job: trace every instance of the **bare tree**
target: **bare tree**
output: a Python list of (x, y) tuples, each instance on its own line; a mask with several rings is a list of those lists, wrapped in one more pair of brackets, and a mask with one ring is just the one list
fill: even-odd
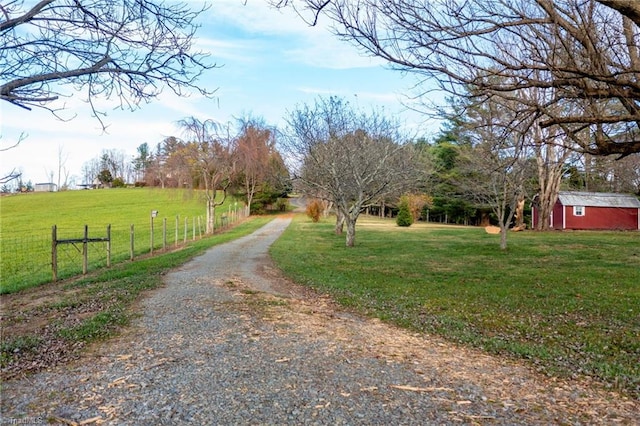
[(640, 4), (635, 0), (598, 0), (598, 4), (599, 3), (618, 11), (618, 12), (632, 21), (637, 25), (640, 26)]
[(412, 144), (401, 144), (398, 126), (378, 113), (362, 114), (352, 109), (347, 102), (331, 96), (331, 99), (318, 99), (313, 107), (305, 106), (291, 113), (288, 122), (290, 129), (290, 138), (287, 143), (290, 157), (298, 160), (295, 176), (302, 190), (309, 197), (329, 199), (337, 209), (337, 226), (343, 219), (347, 229), (346, 245), (351, 248), (355, 243), (355, 226), (360, 213), (389, 194), (398, 195), (413, 188), (419, 180)]
[(140, 102), (148, 101), (158, 95), (164, 86), (180, 96), (193, 89), (204, 95), (210, 95), (212, 91), (198, 86), (197, 80), (204, 71), (215, 66), (207, 62), (207, 55), (193, 50), (193, 38), (197, 28), (196, 19), (204, 9), (190, 10), (187, 4), (158, 2), (147, 0), (42, 0), (35, 2), (9, 0), (0, 5), (0, 73), (2, 77), (0, 88), (0, 99), (24, 108), (40, 107), (53, 110), (52, 102), (81, 88), (86, 88), (92, 112), (100, 120), (100, 114), (93, 101), (100, 96), (119, 99), (121, 108), (135, 109)]
[(633, 193), (640, 196), (640, 154), (634, 154), (620, 160), (615, 161), (609, 158), (597, 157), (586, 155), (573, 163), (573, 172), (579, 175), (575, 176), (571, 176), (579, 182), (569, 182), (573, 185), (571, 189), (612, 192)]
[(275, 131), (267, 126), (259, 120), (253, 119), (246, 119), (240, 121), (240, 133), (236, 139), (234, 149), (237, 162), (237, 175), (246, 197), (247, 203), (247, 211), (250, 211), (252, 201), (261, 184), (263, 184), (268, 177), (272, 163), (272, 158), (276, 149), (275, 142)]
[(109, 171), (114, 179), (117, 178), (124, 178), (127, 163), (126, 155), (123, 150), (113, 149), (103, 149), (100, 156), (100, 165), (101, 169), (105, 169)]
[[(232, 154), (231, 137), (219, 137), (220, 126), (212, 120), (201, 121), (193, 116), (182, 120), (178, 123), (182, 128), (188, 141), (181, 151), (184, 158), (189, 162), (193, 171), (199, 175), (200, 182), (203, 187), (206, 200), (206, 232), (211, 234), (214, 230), (215, 218), (215, 208), (225, 202), (227, 195), (227, 190), (231, 184), (235, 171), (235, 162)], [(217, 197), (217, 191), (222, 191), (222, 198)]]
[[(64, 152), (63, 146), (59, 145), (57, 158), (58, 162), (57, 167), (57, 190), (59, 191), (68, 189), (69, 171), (66, 167), (66, 163), (68, 159), (68, 154)], [(62, 178), (64, 174), (64, 179)]]
[(524, 134), (513, 127), (515, 113), (511, 104), (504, 104), (497, 98), (484, 103), (482, 107), (474, 108), (470, 118), (468, 135), (472, 138), (473, 146), (460, 151), (463, 155), (458, 160), (458, 166), (462, 172), (458, 182), (461, 192), (481, 205), (490, 208), (497, 219), (500, 230), (500, 246), (504, 251), (507, 247), (507, 232), (516, 211), (519, 200), (524, 199), (525, 182), (529, 176), (527, 146), (524, 141)]
[[(162, 142), (157, 144), (155, 153), (150, 153), (145, 170), (144, 178), (147, 184), (151, 186), (159, 185), (163, 188), (171, 186), (171, 177), (178, 176), (178, 170), (176, 163), (183, 164), (184, 160), (181, 156), (181, 150), (184, 148), (185, 142), (174, 136), (170, 136), (165, 138)], [(184, 172), (180, 170), (180, 176)]]
[[(495, 96), (521, 103), (521, 114), (531, 115), (530, 124), (536, 123), (543, 128), (556, 126), (583, 151), (595, 155), (617, 155), (623, 157), (640, 151), (640, 3), (627, 0), (469, 0), (465, 1), (443, 0), (422, 1), (416, 0), (281, 0), (276, 4), (297, 6), (300, 13), (310, 12), (309, 22), (314, 24), (323, 13), (335, 23), (335, 33), (360, 46), (364, 51), (387, 60), (399, 69), (417, 74), (426, 84), (421, 86), (425, 94), (435, 86), (455, 96), (467, 96), (469, 87), (475, 87), (485, 97), (474, 97), (480, 103)], [(553, 89), (553, 96), (540, 103), (536, 98), (518, 98), (521, 89)]]
[(95, 158), (83, 163), (81, 171), (84, 185), (89, 185), (89, 186), (93, 185), (95, 180), (100, 172), (100, 158)]
[(157, 153), (153, 154), (144, 175), (145, 179), (145, 184), (150, 186), (154, 186), (158, 185), (162, 188), (165, 188), (167, 179), (168, 173), (165, 160), (163, 156), (156, 152)]
[[(559, 193), (567, 162), (573, 157), (578, 156), (575, 149), (576, 145), (573, 138), (567, 137), (561, 126), (544, 126), (540, 124), (549, 117), (542, 115), (532, 116), (532, 122), (519, 126), (516, 130), (522, 135), (524, 143), (530, 147), (535, 158), (537, 173), (537, 186), (535, 200), (540, 217), (536, 225), (538, 230), (548, 230), (550, 226), (550, 218)], [(519, 98), (524, 99), (529, 102), (542, 104), (554, 97), (554, 89), (544, 89), (534, 87), (526, 89), (519, 90)]]

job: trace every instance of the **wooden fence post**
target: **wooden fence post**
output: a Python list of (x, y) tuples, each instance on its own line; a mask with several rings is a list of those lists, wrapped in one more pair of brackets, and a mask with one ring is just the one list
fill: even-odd
[(107, 236), (106, 234), (107, 242), (107, 267), (111, 267), (111, 224), (108, 224), (107, 227)]
[(88, 271), (88, 225), (85, 224), (84, 228), (83, 247), (83, 275), (86, 275)]
[(176, 248), (178, 246), (179, 232), (179, 216), (176, 216), (175, 227), (175, 237), (174, 244)]
[(192, 233), (192, 238), (194, 242), (196, 238), (196, 219), (194, 216), (193, 220)]
[(130, 226), (130, 260), (133, 261), (134, 259), (134, 226), (132, 223)]
[(57, 226), (53, 224), (52, 229), (52, 278), (53, 282), (56, 282), (58, 277), (57, 258)]
[(185, 245), (187, 241), (188, 227), (188, 219), (189, 218), (185, 217), (184, 226), (184, 243)]
[(167, 242), (167, 217), (163, 218), (163, 251), (166, 250)]

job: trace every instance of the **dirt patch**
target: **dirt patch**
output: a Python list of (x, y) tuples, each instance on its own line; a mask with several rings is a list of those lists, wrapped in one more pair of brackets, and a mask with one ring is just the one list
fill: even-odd
[[(536, 413), (554, 416), (555, 411), (558, 420), (568, 416), (586, 424), (635, 424), (640, 410), (640, 402), (604, 389), (588, 378), (562, 379), (541, 375), (528, 366), (516, 361), (489, 355), (483, 352), (454, 344), (438, 337), (415, 333), (387, 324), (375, 318), (367, 319), (346, 310), (329, 297), (289, 281), (268, 265), (262, 265), (278, 290), (278, 294), (255, 292), (250, 284), (235, 280), (233, 287), (260, 308), (261, 319), (276, 325), (283, 333), (305, 335), (307, 340), (319, 339), (326, 343), (325, 353), (346, 349), (353, 358), (372, 357), (383, 360), (388, 364), (406, 364), (415, 374), (415, 381), (392, 384), (392, 388), (408, 392), (430, 394), (457, 407), (472, 402), (459, 399), (460, 389), (474, 388), (478, 398), (518, 412), (532, 424), (539, 420)], [(461, 421), (491, 421), (492, 417), (461, 416)], [(348, 356), (343, 362), (350, 363)]]
[(81, 289), (69, 287), (69, 281), (39, 287), (11, 295), (2, 295), (2, 314), (0, 318), (0, 326), (2, 330), (2, 341), (1, 378), (5, 380), (31, 373), (73, 360), (78, 358), (84, 345), (79, 342), (70, 342), (60, 336), (60, 330), (78, 326), (84, 320), (104, 310), (106, 305), (97, 298), (87, 297)]

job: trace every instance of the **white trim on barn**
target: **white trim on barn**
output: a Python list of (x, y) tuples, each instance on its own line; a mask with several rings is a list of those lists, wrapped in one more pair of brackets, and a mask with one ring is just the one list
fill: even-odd
[[(604, 229), (617, 229), (618, 226), (624, 226), (619, 224), (609, 227), (602, 226), (602, 211), (606, 212), (607, 217), (611, 218), (615, 217), (620, 218), (618, 212), (624, 211), (631, 212), (636, 211), (638, 219), (636, 225), (636, 229), (640, 229), (640, 200), (634, 195), (614, 193), (572, 192), (564, 192), (560, 191), (557, 202), (562, 206), (563, 219), (562, 224), (562, 229), (595, 229), (595, 226)], [(568, 211), (568, 207), (572, 208), (573, 215)], [(597, 222), (599, 225), (592, 225)], [(582, 222), (575, 222), (579, 220)]]
[[(552, 229), (597, 229), (640, 230), (640, 200), (636, 195), (611, 193), (575, 192), (561, 191), (549, 215), (549, 224)], [(540, 216), (536, 202), (537, 195), (532, 202), (532, 228), (537, 227)]]

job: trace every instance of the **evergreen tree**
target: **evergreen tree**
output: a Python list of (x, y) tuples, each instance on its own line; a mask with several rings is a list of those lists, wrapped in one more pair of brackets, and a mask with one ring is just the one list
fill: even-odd
[(405, 227), (410, 227), (413, 222), (413, 217), (412, 217), (408, 203), (404, 198), (400, 204), (398, 214), (396, 218), (396, 222), (398, 226)]

